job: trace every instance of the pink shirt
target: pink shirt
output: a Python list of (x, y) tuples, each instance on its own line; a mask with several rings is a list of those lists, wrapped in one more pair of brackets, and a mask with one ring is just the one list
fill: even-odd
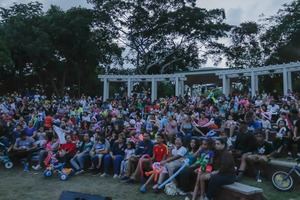
[(198, 124), (201, 128), (203, 126), (209, 122), (208, 118), (201, 119), (201, 118), (198, 120)]

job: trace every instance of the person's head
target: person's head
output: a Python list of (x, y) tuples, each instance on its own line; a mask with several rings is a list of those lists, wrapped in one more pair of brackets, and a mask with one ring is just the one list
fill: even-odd
[(127, 149), (133, 149), (135, 145), (134, 146), (134, 142), (130, 141), (128, 141), (127, 144)]
[(176, 148), (179, 148), (183, 145), (182, 138), (178, 137), (175, 139), (175, 144)]
[(203, 119), (205, 118), (205, 113), (203, 112), (200, 113), (200, 118)]
[(117, 143), (124, 143), (125, 141), (125, 137), (124, 139), (123, 135), (119, 134), (118, 137), (117, 141), (119, 142)]
[(191, 139), (190, 144), (190, 150), (196, 150), (198, 147), (198, 143), (196, 139)]
[(89, 142), (90, 141), (90, 137), (88, 133), (85, 133), (83, 137), (83, 141), (85, 142)]
[(226, 149), (227, 145), (226, 140), (222, 138), (218, 138), (217, 140), (216, 138), (215, 144), (215, 148), (217, 151), (221, 151)]
[(100, 128), (96, 128), (95, 130), (95, 134), (96, 132), (97, 134), (101, 132)]
[(255, 135), (256, 140), (258, 144), (262, 144), (264, 141), (264, 136), (262, 132), (257, 132)]
[(150, 135), (149, 133), (145, 132), (143, 135), (143, 140), (146, 141), (150, 141), (151, 140)]
[(243, 122), (240, 123), (239, 130), (240, 133), (246, 133), (248, 129), (248, 124), (243, 121)]
[(157, 134), (156, 136), (156, 140), (158, 144), (163, 144), (165, 140), (164, 139), (163, 135), (161, 134)]
[(40, 127), (39, 128), (39, 132), (44, 132), (44, 127), (42, 126)]
[(229, 120), (233, 120), (233, 118), (231, 114), (229, 114), (227, 118)]
[(94, 138), (95, 141), (98, 142), (99, 142), (100, 137), (97, 133)]
[(99, 135), (99, 142), (103, 144), (105, 143), (105, 137), (103, 135)]
[(244, 121), (249, 124), (250, 123), (254, 121), (255, 117), (255, 116), (254, 112), (250, 111), (245, 114)]
[(206, 140), (202, 140), (201, 144), (201, 148), (204, 150), (207, 150), (208, 148), (208, 141)]
[(20, 138), (21, 140), (25, 140), (27, 136), (26, 132), (24, 131), (23, 130), (20, 134)]
[(21, 131), (22, 129), (22, 127), (19, 123), (16, 127), (16, 131)]
[(66, 135), (65, 138), (67, 143), (71, 143), (72, 141), (72, 139), (70, 135)]
[(280, 120), (278, 123), (278, 127), (279, 129), (286, 126), (286, 122), (284, 120)]
[(33, 122), (31, 120), (28, 124), (29, 127), (33, 127)]

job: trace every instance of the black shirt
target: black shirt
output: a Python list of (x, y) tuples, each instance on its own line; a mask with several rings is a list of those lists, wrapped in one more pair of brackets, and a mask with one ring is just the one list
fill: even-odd
[(239, 150), (243, 153), (250, 152), (251, 152), (255, 151), (257, 146), (256, 145), (256, 139), (253, 134), (246, 132), (248, 133), (242, 133), (238, 132), (237, 135), (236, 141), (234, 147), (234, 149)]
[(299, 135), (300, 137), (300, 119), (298, 119), (295, 123), (295, 127), (297, 127), (298, 132), (296, 133), (298, 137)]
[(272, 144), (269, 143), (265, 141), (263, 144), (257, 144), (257, 147), (256, 151), (254, 151), (255, 154), (262, 155), (268, 155), (273, 152), (273, 148)]

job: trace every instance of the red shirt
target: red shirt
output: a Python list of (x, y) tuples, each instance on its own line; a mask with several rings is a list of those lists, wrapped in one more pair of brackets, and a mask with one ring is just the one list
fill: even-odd
[(153, 151), (155, 162), (159, 162), (163, 160), (162, 159), (166, 156), (167, 156), (168, 152), (168, 147), (164, 144), (157, 144), (153, 147)]
[(44, 126), (49, 129), (50, 128), (52, 127), (53, 118), (52, 117), (48, 115), (47, 117), (46, 115), (44, 122), (45, 122)]
[(64, 143), (66, 144), (61, 144), (59, 150), (64, 150), (68, 152), (69, 152), (70, 155), (75, 155), (76, 153), (76, 144), (72, 143)]

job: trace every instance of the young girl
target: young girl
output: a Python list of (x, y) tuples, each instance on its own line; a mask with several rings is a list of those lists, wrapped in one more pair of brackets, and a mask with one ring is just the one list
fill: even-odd
[(46, 142), (45, 149), (40, 151), (39, 154), (39, 163), (35, 166), (33, 166), (33, 169), (37, 170), (41, 169), (41, 167), (45, 165), (46, 166), (49, 164), (50, 160), (52, 154), (56, 153), (59, 147), (59, 143), (57, 137), (56, 138), (52, 131), (48, 131), (46, 134), (47, 141)]
[(283, 150), (287, 150), (288, 147), (290, 142), (291, 134), (289, 130), (286, 125), (286, 122), (284, 120), (280, 120), (278, 123), (278, 130), (276, 134), (276, 139), (274, 140), (274, 144), (273, 144), (276, 150), (277, 155), (278, 154), (282, 153)]
[(203, 140), (201, 145), (197, 153), (198, 153), (198, 158), (195, 164), (196, 165), (200, 165), (200, 167), (194, 171), (197, 173), (197, 178), (193, 193), (192, 200), (196, 200), (197, 198), (198, 192), (200, 188), (200, 199), (204, 199), (205, 187), (205, 181), (207, 176), (206, 175), (210, 173), (212, 170), (211, 165), (213, 160), (213, 156), (214, 154), (212, 150), (212, 146), (211, 144), (212, 142), (208, 140)]
[(126, 171), (126, 167), (128, 163), (128, 161), (132, 155), (133, 156), (135, 153), (135, 146), (134, 142), (130, 141), (128, 141), (127, 144), (127, 148), (125, 150), (125, 154), (124, 159), (121, 163), (120, 177), (123, 177)]
[(44, 147), (47, 141), (46, 138), (46, 133), (44, 131), (44, 127), (42, 126), (37, 130), (39, 131), (35, 132), (33, 137), (36, 139), (36, 142), (35, 142), (38, 148), (40, 148)]
[(95, 142), (90, 153), (90, 154), (92, 158), (92, 165), (90, 169), (96, 169), (95, 173), (98, 174), (102, 164), (102, 159), (104, 155), (108, 153), (109, 145), (109, 144), (105, 139), (103, 136), (98, 136), (95, 138)]

